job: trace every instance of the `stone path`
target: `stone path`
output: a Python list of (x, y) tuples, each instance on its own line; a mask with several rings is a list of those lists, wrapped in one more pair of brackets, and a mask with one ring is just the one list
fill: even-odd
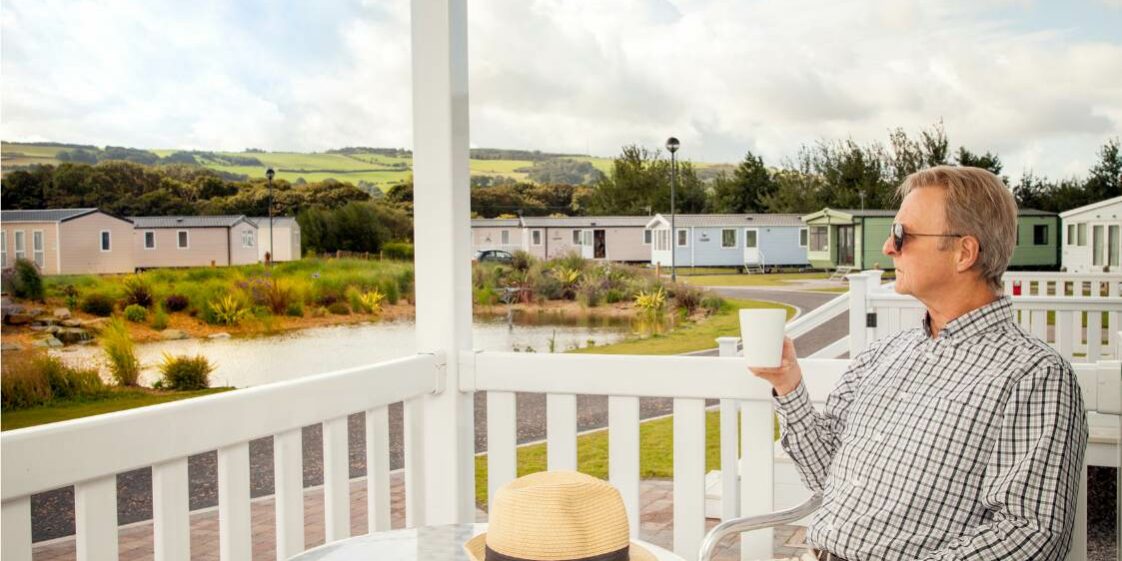
[[(672, 550), (673, 522), (672, 482), (668, 480), (647, 480), (641, 482), (640, 539)], [(275, 539), (275, 509), (272, 496), (254, 500), (251, 507), (253, 561), (271, 561), (276, 558)], [(197, 561), (219, 561), (218, 509), (210, 508), (193, 513), (191, 517), (191, 559)], [(140, 561), (153, 559), (153, 530), (150, 521), (121, 526), (118, 536), (119, 556), (120, 561)], [(324, 543), (324, 516), (322, 487), (305, 490), (305, 547), (310, 548)], [(76, 559), (75, 541), (73, 536), (36, 544), (33, 549), (33, 560), (38, 561), (70, 561)], [(367, 532), (366, 499), (366, 484), (364, 479), (351, 481), (351, 535), (360, 535)], [(802, 544), (803, 532), (795, 525), (777, 528), (774, 541), (776, 557), (796, 556), (807, 547)], [(404, 495), (402, 472), (395, 472), (391, 477), (391, 524), (393, 528), (404, 528)], [(732, 561), (739, 559), (739, 544), (731, 539), (718, 551), (717, 560)], [(486, 521), (486, 513), (477, 509), (476, 521)], [(710, 529), (719, 522), (708, 519), (706, 529)]]

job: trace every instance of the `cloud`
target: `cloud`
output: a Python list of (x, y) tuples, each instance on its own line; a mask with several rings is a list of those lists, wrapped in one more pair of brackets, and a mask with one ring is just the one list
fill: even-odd
[[(751, 148), (773, 164), (822, 137), (882, 142), (890, 128), (918, 129), (943, 119), (954, 145), (999, 152), (1012, 176), (1027, 168), (1056, 176), (1084, 170), (1105, 138), (1122, 135), (1122, 40), (1094, 38), (1076, 26), (1055, 27), (1037, 22), (1034, 3), (990, 2), (927, 3), (911, 0), (749, 2), (741, 0), (472, 0), (468, 5), (472, 145), (613, 154), (626, 142), (658, 147), (671, 134), (683, 139), (682, 156), (698, 160), (738, 160)], [(412, 122), (409, 2), (373, 0), (278, 10), (269, 2), (184, 4), (167, 2), (103, 3), (12, 0), (4, 5), (2, 74), (3, 136), (153, 147), (320, 150), (345, 145), (409, 146)], [(1104, 5), (1079, 16), (1095, 27), (1119, 13)]]

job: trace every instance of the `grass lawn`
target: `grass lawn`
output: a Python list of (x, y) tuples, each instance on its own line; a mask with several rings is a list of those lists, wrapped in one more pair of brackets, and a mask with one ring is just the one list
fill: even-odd
[(232, 390), (229, 386), (202, 390), (178, 392), (163, 392), (142, 388), (112, 388), (108, 397), (102, 399), (56, 402), (46, 406), (15, 410), (7, 409), (0, 411), (0, 428), (4, 431), (79, 418), (122, 410), (158, 404)]
[(788, 320), (795, 316), (796, 310), (789, 306), (775, 303), (750, 300), (727, 299), (725, 307), (716, 315), (698, 323), (691, 323), (677, 328), (667, 334), (627, 340), (610, 345), (581, 348), (569, 352), (604, 354), (670, 355), (716, 348), (715, 338), (723, 336), (739, 336), (739, 317), (737, 311), (741, 308), (786, 308)]
[(697, 286), (785, 286), (794, 281), (807, 280), (824, 280), (830, 278), (828, 273), (816, 272), (812, 273), (785, 273), (763, 274), (718, 274), (682, 275), (678, 276), (682, 282)]

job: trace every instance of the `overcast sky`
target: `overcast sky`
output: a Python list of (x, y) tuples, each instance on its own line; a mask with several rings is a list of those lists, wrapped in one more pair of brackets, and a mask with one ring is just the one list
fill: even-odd
[[(912, 133), (942, 118), (953, 146), (999, 153), (1014, 178), (1027, 168), (1052, 177), (1085, 173), (1105, 140), (1122, 134), (1122, 0), (1018, 1), (976, 0), (955, 1), (539, 0), (469, 0), (469, 44), (472, 145), (614, 155), (626, 142), (658, 147), (669, 134), (682, 139), (682, 156), (699, 161), (736, 161), (751, 149), (773, 165), (820, 137), (885, 141), (888, 129), (901, 126)], [(103, 1), (5, 0), (0, 15), (0, 136), (7, 140), (45, 140), (151, 148), (319, 150), (350, 145), (408, 147), (411, 143), (409, 4), (406, 0), (330, 1)]]

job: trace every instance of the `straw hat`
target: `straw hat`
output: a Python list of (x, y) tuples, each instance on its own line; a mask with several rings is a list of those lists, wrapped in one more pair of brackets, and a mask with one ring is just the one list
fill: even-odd
[(594, 477), (572, 471), (546, 471), (524, 476), (505, 485), (496, 492), (490, 510), (489, 531), (473, 538), (463, 545), (470, 558), (476, 561), (575, 561), (593, 558), (597, 561), (655, 561), (655, 556), (642, 546), (630, 541), (627, 513), (618, 491), (608, 483)]

